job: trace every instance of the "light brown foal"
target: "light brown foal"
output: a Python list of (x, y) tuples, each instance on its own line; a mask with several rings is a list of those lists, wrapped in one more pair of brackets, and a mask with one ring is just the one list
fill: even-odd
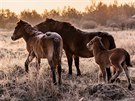
[(128, 71), (128, 67), (127, 69), (128, 66), (132, 66), (131, 62), (130, 61), (130, 56), (128, 52), (122, 48), (115, 48), (111, 50), (109, 50), (105, 49), (105, 48), (101, 41), (101, 37), (95, 36), (97, 37), (94, 37), (88, 44), (87, 42), (87, 47), (90, 51), (93, 50), (93, 52), (95, 59), (96, 63), (98, 64), (100, 68), (98, 69), (100, 70), (98, 76), (98, 81), (100, 82), (103, 75), (103, 79), (105, 83), (107, 82), (106, 69), (107, 68), (111, 66), (116, 70), (116, 72), (111, 78), (109, 82), (111, 82), (111, 83), (115, 81), (118, 76), (119, 76), (122, 71), (123, 70), (124, 70), (127, 78), (128, 84), (128, 89), (130, 90), (132, 89), (131, 82)]

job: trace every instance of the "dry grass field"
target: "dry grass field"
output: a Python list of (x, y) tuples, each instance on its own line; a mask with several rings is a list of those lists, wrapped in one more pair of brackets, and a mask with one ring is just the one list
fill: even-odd
[[(135, 101), (135, 90), (131, 91), (130, 92), (127, 88), (127, 82), (124, 74), (123, 72), (120, 76), (121, 83), (107, 84), (97, 84), (98, 67), (97, 66), (93, 58), (81, 58), (80, 61), (80, 67), (82, 74), (82, 76), (78, 77), (76, 77), (76, 70), (74, 64), (73, 67), (73, 76), (72, 80), (68, 79), (67, 76), (68, 71), (67, 60), (65, 55), (63, 51), (62, 64), (62, 84), (61, 86), (53, 85), (51, 77), (51, 71), (46, 59), (42, 59), (41, 67), (39, 75), (35, 76), (36, 72), (34, 60), (30, 65), (30, 70), (29, 74), (25, 73), (24, 68), (24, 62), (27, 57), (27, 52), (25, 48), (26, 47), (25, 42), (21, 39), (17, 41), (13, 42), (11, 39), (12, 31), (0, 30), (0, 101)], [(113, 35), (114, 36), (117, 47), (121, 47), (126, 49), (131, 55), (133, 66), (132, 68), (129, 68), (130, 74), (132, 81), (133, 88), (135, 89), (135, 31), (108, 31), (105, 29), (99, 28), (101, 29), (95, 29), (95, 31), (106, 31)]]

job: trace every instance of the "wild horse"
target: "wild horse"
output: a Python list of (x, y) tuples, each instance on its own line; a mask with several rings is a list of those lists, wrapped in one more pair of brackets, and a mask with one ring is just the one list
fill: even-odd
[(121, 48), (116, 48), (109, 50), (105, 48), (101, 41), (102, 38), (97, 36), (96, 36), (87, 44), (87, 48), (91, 51), (92, 49), (95, 60), (95, 62), (99, 65), (99, 69), (98, 80), (100, 82), (102, 78), (101, 78), (103, 75), (103, 79), (105, 83), (107, 83), (106, 78), (107, 78), (106, 73), (106, 68), (109, 68), (111, 65), (116, 71), (111, 78), (109, 82), (112, 83), (116, 80), (116, 79), (121, 73), (123, 69), (125, 73), (127, 78), (128, 84), (128, 89), (130, 90), (132, 89), (131, 82), (128, 71), (128, 68), (126, 67), (130, 66), (132, 67), (130, 56), (129, 54), (125, 49)]
[(24, 21), (20, 20), (15, 28), (14, 32), (11, 38), (14, 40), (14, 41), (19, 39), (22, 38), (25, 40), (27, 46), (27, 50), (29, 53), (29, 54), (25, 63), (25, 69), (27, 73), (29, 69), (28, 70), (29, 63), (34, 59), (32, 58), (36, 58), (36, 66), (38, 71), (40, 67), (40, 62), (41, 58), (47, 58), (49, 64), (51, 68), (53, 79), (53, 83), (56, 84), (56, 83), (55, 69), (57, 68), (59, 77), (58, 75), (59, 84), (61, 84), (61, 59), (62, 55), (63, 43), (62, 39), (60, 35), (54, 32), (47, 32), (44, 34), (41, 32), (35, 29), (28, 23)]
[[(85, 32), (78, 29), (71, 25), (70, 23), (66, 22), (62, 22), (52, 19), (47, 18), (44, 22), (42, 22), (34, 27), (36, 28), (36, 29), (43, 32), (51, 31), (56, 32), (63, 38), (63, 47), (65, 51), (67, 57), (69, 69), (69, 76), (73, 75), (72, 74), (72, 62), (74, 57), (75, 65), (77, 70), (77, 74), (78, 76), (82, 74), (81, 73), (79, 67), (79, 56), (81, 57), (88, 58), (93, 57), (93, 54), (91, 50), (90, 52), (86, 46), (86, 45), (94, 36), (98, 36), (102, 37), (102, 41), (106, 49), (112, 49), (116, 47), (114, 40), (114, 38), (109, 34), (105, 32)], [(111, 76), (111, 74), (110, 69), (107, 69), (108, 73), (108, 78), (112, 77)]]

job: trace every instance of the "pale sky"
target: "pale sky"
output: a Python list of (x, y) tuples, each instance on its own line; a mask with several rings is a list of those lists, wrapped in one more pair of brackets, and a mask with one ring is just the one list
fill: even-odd
[[(35, 9), (38, 13), (42, 13), (45, 9), (51, 10), (52, 9), (63, 9), (65, 5), (66, 6), (70, 6), (75, 8), (79, 11), (83, 11), (82, 12), (86, 9), (84, 8), (91, 3), (91, 0), (0, 0), (0, 9), (9, 9), (14, 12), (18, 14), (19, 14), (19, 12), (24, 10), (24, 9), (28, 10), (27, 9), (33, 10), (31, 9)], [(127, 3), (131, 2), (135, 3), (135, 0), (117, 0), (119, 4), (120, 3)], [(102, 1), (103, 2), (107, 4), (109, 4), (113, 2), (115, 0), (96, 0), (96, 2)]]

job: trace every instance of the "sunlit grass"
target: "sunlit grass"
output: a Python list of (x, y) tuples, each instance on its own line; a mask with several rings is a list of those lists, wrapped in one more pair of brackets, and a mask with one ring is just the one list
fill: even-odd
[[(23, 40), (21, 40), (14, 42), (10, 39), (11, 33), (12, 32), (3, 32), (3, 34), (0, 34), (0, 100), (7, 101), (11, 100), (12, 101), (65, 101), (87, 101), (87, 100), (91, 101), (90, 96), (87, 91), (93, 87), (90, 85), (97, 85), (98, 66), (97, 65), (94, 60), (94, 58), (80, 58), (80, 69), (82, 73), (82, 76), (78, 77), (76, 75), (76, 69), (73, 63), (73, 77), (70, 81), (67, 76), (68, 72), (68, 68), (67, 61), (65, 54), (63, 54), (62, 61), (62, 84), (61, 86), (55, 85), (54, 86), (52, 82), (51, 71), (46, 59), (43, 59), (41, 64), (41, 68), (38, 75), (36, 70), (34, 60), (30, 65), (30, 72), (26, 73), (24, 69), (24, 63), (27, 57), (27, 52), (25, 48), (25, 44)], [(135, 43), (134, 39), (135, 41), (134, 31), (108, 31), (109, 33), (113, 35), (116, 43), (117, 47), (121, 47), (124, 48), (131, 54), (132, 60), (132, 62), (135, 57), (134, 53), (135, 47), (134, 48)], [(121, 89), (127, 90), (127, 82), (124, 81), (124, 84), (123, 82), (117, 85), (123, 88)], [(132, 73), (132, 78), (135, 77), (134, 73), (135, 69)], [(134, 80), (133, 81), (133, 86), (135, 87)], [(134, 94), (134, 90), (130, 93)], [(105, 86), (103, 87), (107, 87), (109, 86)], [(133, 101), (134, 99), (132, 100), (131, 96), (131, 100)], [(135, 63), (134, 66), (135, 68)], [(87, 94), (85, 95), (82, 94)]]

